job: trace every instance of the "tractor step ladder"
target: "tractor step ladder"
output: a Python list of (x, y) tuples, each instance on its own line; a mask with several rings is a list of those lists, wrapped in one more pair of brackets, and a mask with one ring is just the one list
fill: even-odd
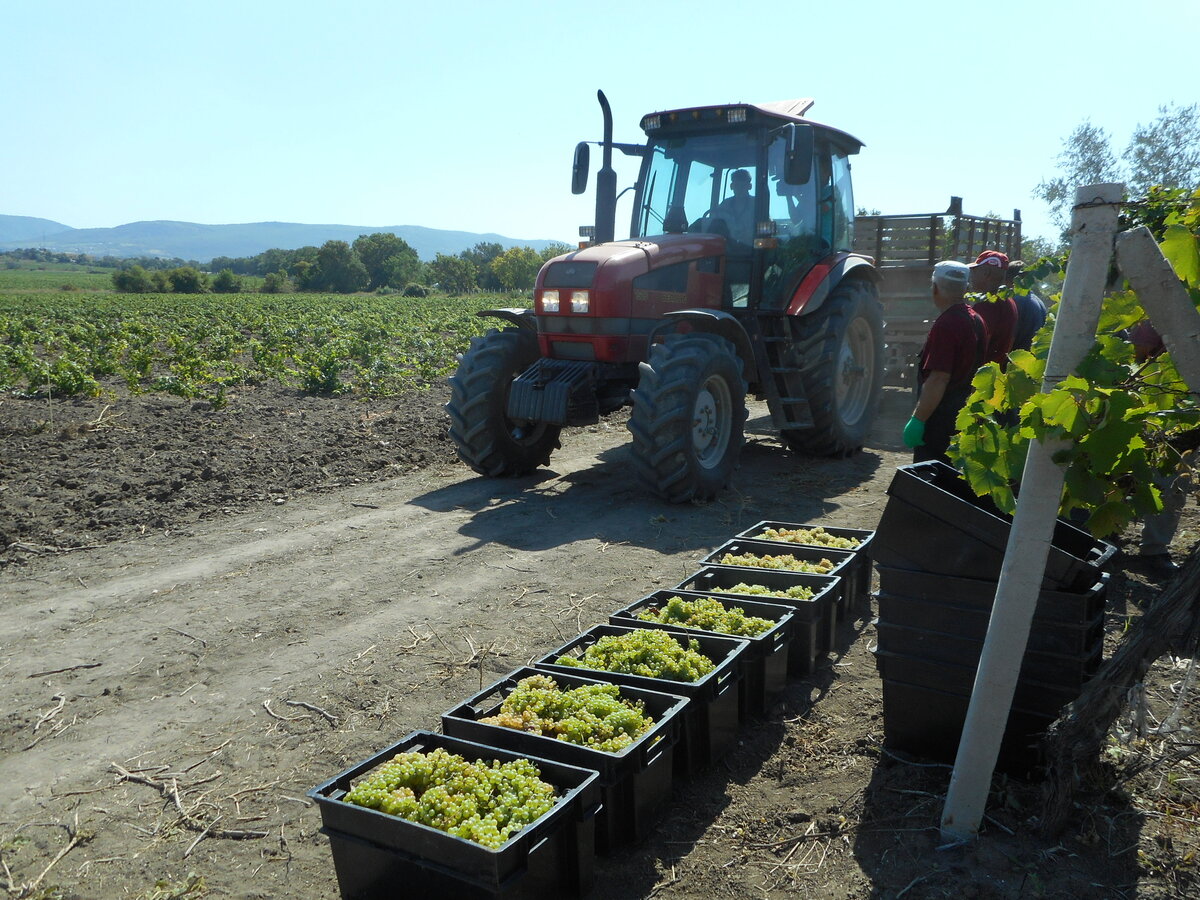
[(758, 365), (762, 390), (766, 397), (774, 425), (782, 431), (801, 430), (812, 427), (813, 423), (808, 399), (803, 388), (802, 367), (796, 364), (795, 342), (788, 317), (777, 312), (762, 312), (756, 318), (760, 333)]

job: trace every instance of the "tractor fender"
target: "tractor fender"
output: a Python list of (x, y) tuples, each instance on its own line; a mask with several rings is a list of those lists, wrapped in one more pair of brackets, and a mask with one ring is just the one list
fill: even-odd
[(750, 381), (757, 381), (757, 369), (753, 343), (740, 321), (730, 313), (725, 311), (705, 308), (695, 308), (669, 311), (664, 314), (663, 321), (656, 325), (647, 336), (647, 347), (653, 344), (656, 338), (666, 332), (675, 330), (680, 323), (685, 322), (695, 331), (715, 334), (729, 340), (734, 346), (744, 366), (744, 376)]
[(813, 267), (803, 278), (793, 295), (787, 309), (789, 315), (805, 316), (819, 309), (836, 286), (852, 272), (857, 277), (865, 277), (877, 283), (881, 281), (881, 277), (871, 258), (857, 254), (841, 253), (827, 258)]
[(505, 320), (519, 327), (537, 333), (537, 323), (535, 310), (528, 308), (499, 308), (477, 311), (476, 315), (480, 317), (493, 317)]

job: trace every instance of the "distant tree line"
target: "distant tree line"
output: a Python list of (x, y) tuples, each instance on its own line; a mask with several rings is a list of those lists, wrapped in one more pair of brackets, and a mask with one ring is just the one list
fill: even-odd
[(118, 269), (138, 265), (147, 270), (162, 270), (184, 266), (201, 267), (197, 261), (178, 258), (136, 257), (95, 256), (87, 253), (51, 251), (43, 248), (23, 248), (0, 252), (0, 256), (10, 268), (15, 268), (19, 261), (31, 261), (37, 263), (69, 264), (95, 268), (107, 268)]
[(251, 257), (214, 257), (207, 266), (183, 259), (94, 257), (83, 253), (61, 253), (38, 248), (2, 252), (0, 258), (40, 262), (67, 263), (117, 269), (112, 275), (114, 289), (127, 293), (235, 293), (245, 291), (245, 275), (263, 279), (258, 291), (269, 293), (296, 291), (347, 293), (366, 291), (423, 295), (434, 289), (453, 294), (530, 290), (543, 263), (574, 248), (555, 242), (539, 252), (527, 246), (508, 248), (494, 242), (482, 242), (455, 255), (438, 253), (431, 262), (423, 262), (407, 242), (392, 233), (381, 232), (358, 237), (353, 243), (337, 240), (295, 249), (270, 249)]
[(349, 293), (360, 291), (422, 293), (435, 289), (454, 294), (481, 292), (529, 290), (533, 285), (538, 271), (544, 262), (573, 248), (556, 242), (539, 252), (527, 246), (505, 249), (500, 243), (482, 242), (455, 255), (439, 254), (430, 262), (422, 262), (408, 243), (394, 234), (382, 232), (358, 237), (352, 244), (332, 239), (319, 247), (307, 246), (292, 250), (271, 249), (250, 258), (215, 257), (208, 268), (230, 276), (251, 275), (264, 278), (263, 291), (289, 290)]

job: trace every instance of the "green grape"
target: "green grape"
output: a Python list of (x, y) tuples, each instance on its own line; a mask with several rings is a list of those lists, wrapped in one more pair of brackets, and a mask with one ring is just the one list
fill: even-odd
[(793, 586), (783, 590), (775, 590), (756, 584), (739, 583), (729, 588), (712, 589), (714, 593), (773, 597), (804, 600), (813, 599), (814, 591), (806, 586)]
[(747, 616), (742, 608), (734, 606), (727, 607), (715, 598), (709, 597), (686, 599), (674, 596), (661, 608), (649, 608), (639, 612), (636, 617), (641, 620), (674, 625), (739, 636), (756, 636), (769, 630), (775, 624), (767, 619)]
[(619, 686), (611, 684), (587, 685), (562, 691), (553, 679), (543, 674), (521, 679), (503, 701), (497, 715), (480, 719), (481, 722), (519, 729), (608, 752), (619, 752), (653, 727), (655, 721), (644, 713), (644, 705), (641, 701), (633, 702), (621, 699)]
[(802, 572), (820, 574), (828, 574), (835, 566), (829, 559), (823, 559), (818, 562), (811, 562), (797, 559), (789, 554), (777, 555), (764, 555), (744, 554), (736, 555), (727, 553), (720, 559), (720, 564)]
[(814, 546), (823, 546), (840, 549), (853, 549), (858, 547), (861, 542), (858, 538), (838, 536), (829, 533), (821, 526), (815, 526), (811, 528), (768, 528), (753, 538), (775, 541), (786, 542)]
[(435, 828), (493, 849), (500, 847), (513, 834), (542, 816), (553, 807), (556, 796), (555, 787), (541, 780), (540, 772), (530, 760), (472, 762), (440, 748), (427, 752), (402, 752), (379, 766), (351, 787), (344, 798), (345, 802), (374, 809)]
[(652, 629), (637, 629), (623, 634), (602, 636), (594, 643), (588, 646), (579, 658), (564, 654), (557, 658), (556, 664), (680, 681), (695, 682), (715, 669), (715, 663), (699, 651), (699, 642), (690, 638), (686, 647), (666, 631)]

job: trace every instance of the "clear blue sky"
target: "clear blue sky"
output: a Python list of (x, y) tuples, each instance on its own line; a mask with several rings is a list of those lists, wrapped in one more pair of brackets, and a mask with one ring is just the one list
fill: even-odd
[(575, 242), (578, 225), (592, 221), (592, 200), (569, 192), (571, 154), (576, 141), (602, 136), (596, 89), (604, 89), (613, 107), (617, 140), (640, 141), (639, 118), (648, 111), (703, 104), (814, 97), (813, 118), (854, 134), (867, 145), (854, 164), (857, 204), (896, 213), (938, 211), (957, 193), (970, 213), (1022, 211), (1027, 234), (1052, 235), (1046, 209), (1030, 192), (1052, 169), (1064, 137), (1086, 118), (1110, 132), (1119, 153), (1136, 124), (1152, 121), (1160, 104), (1197, 102), (1200, 92), (1189, 45), (1200, 31), (1198, 0), (1009, 0), (1003, 4), (895, 2), (813, 3), (660, 0), (652, 3), (446, 2), (133, 2), (13, 3), (5, 8), (0, 46), (0, 213), (45, 217), (75, 227), (103, 227), (152, 218), (216, 224), (267, 220), (373, 226), (412, 225)]

